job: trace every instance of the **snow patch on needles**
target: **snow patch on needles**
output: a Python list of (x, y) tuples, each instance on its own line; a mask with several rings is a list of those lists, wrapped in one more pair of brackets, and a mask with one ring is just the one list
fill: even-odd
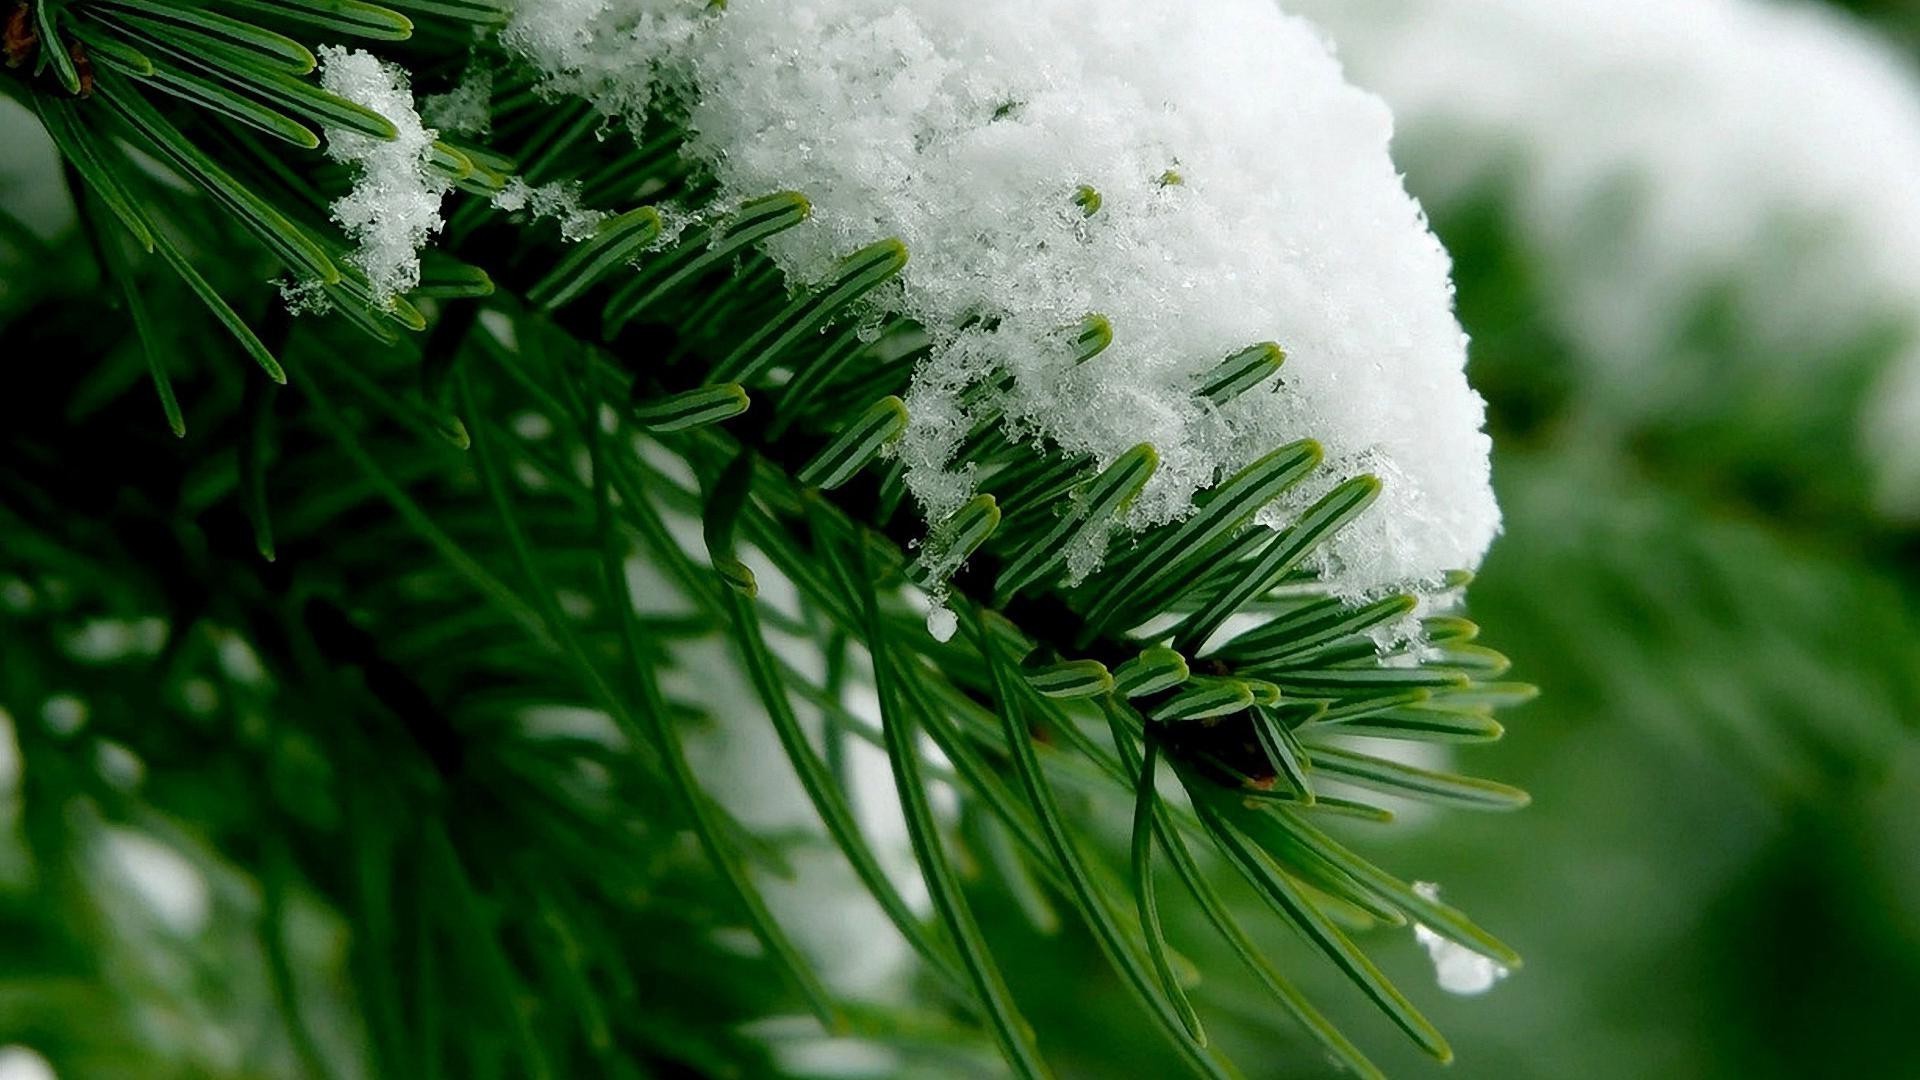
[(607, 118), (638, 120), (654, 101), (657, 88), (678, 82), (684, 69), (682, 52), (701, 24), (707, 0), (516, 0), (514, 17), (501, 39), (547, 73), (545, 88), (549, 93), (574, 95), (589, 101)]
[[(608, 114), (634, 118), (663, 85), (686, 101), (695, 146), (732, 200), (794, 188), (813, 201), (813, 220), (776, 238), (770, 250), (793, 281), (818, 281), (840, 256), (891, 235), (912, 252), (891, 304), (927, 327), (937, 347), (916, 373), (908, 404), (913, 420), (899, 447), (914, 495), (936, 523), (971, 495), (973, 479), (953, 468), (952, 453), (975, 421), (997, 409), (1014, 437), (1049, 440), (1107, 463), (1143, 440), (1158, 448), (1162, 464), (1132, 512), (1135, 526), (1180, 518), (1198, 492), (1280, 444), (1309, 436), (1324, 444), (1327, 466), (1271, 512), (1278, 522), (1342, 479), (1365, 470), (1386, 481), (1380, 503), (1338, 536), (1321, 569), (1346, 591), (1435, 581), (1445, 569), (1475, 567), (1498, 528), (1480, 400), (1463, 378), (1466, 341), (1453, 312), (1448, 260), (1387, 156), (1392, 120), (1380, 100), (1348, 84), (1316, 30), (1261, 0), (1219, 0), (1198, 17), (1186, 0), (1136, 0), (1119, 8), (1089, 0), (732, 0), (723, 12), (665, 0), (525, 0), (508, 36), (565, 91), (584, 93)], [(1221, 407), (1195, 394), (1197, 380), (1232, 353), (1271, 339), (1290, 354), (1279, 376)], [(1111, 319), (1115, 340), (1103, 354), (1076, 366), (1067, 333), (1091, 313)], [(1005, 394), (979, 391), (1011, 375)]]
[(457, 84), (450, 90), (440, 94), (428, 95), (420, 100), (419, 109), (424, 121), (441, 131), (485, 136), (490, 130), (493, 73), (476, 58), (468, 67)]
[(577, 184), (562, 182), (533, 185), (518, 176), (509, 178), (503, 188), (492, 197), (492, 206), (510, 213), (525, 211), (532, 219), (550, 219), (556, 222), (564, 239), (575, 243), (591, 237), (607, 216), (602, 212), (587, 208), (582, 204)]
[(1910, 59), (1849, 17), (1822, 5), (1741, 0), (1284, 0), (1327, 25), (1356, 79), (1391, 101), (1403, 129), (1400, 150), (1430, 198), (1446, 204), (1475, 196), (1497, 181), (1531, 254), (1546, 273), (1556, 318), (1591, 362), (1592, 391), (1644, 403), (1671, 361), (1687, 355), (1689, 330), (1708, 301), (1727, 301), (1743, 354), (1762, 364), (1846, 363), (1866, 334), (1889, 327), (1906, 330), (1904, 347), (1876, 350), (1873, 360), (1893, 362), (1882, 387), (1863, 402), (1866, 459), (1877, 470), (1885, 509), (1920, 517), (1920, 222), (1920, 82)]
[[(1415, 939), (1427, 952), (1435, 970), (1437, 984), (1443, 991), (1462, 996), (1475, 996), (1486, 992), (1510, 973), (1509, 969), (1496, 961), (1442, 936), (1417, 921), (1413, 928)], [(1415, 882), (1412, 887), (1425, 899), (1438, 901), (1440, 888), (1433, 883)]]
[(357, 176), (352, 190), (332, 204), (333, 217), (359, 245), (350, 261), (367, 276), (374, 299), (382, 304), (419, 284), (419, 251), (442, 226), (441, 200), (452, 184), (429, 167), (437, 132), (424, 126), (416, 110), (406, 72), (366, 52), (327, 45), (319, 50), (323, 88), (382, 115), (397, 128), (397, 137), (386, 141), (352, 130), (329, 126), (325, 130), (327, 155), (356, 168)]

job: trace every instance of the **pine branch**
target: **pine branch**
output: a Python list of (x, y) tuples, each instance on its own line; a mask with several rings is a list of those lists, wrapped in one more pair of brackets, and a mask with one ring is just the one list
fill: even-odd
[[(37, 583), (66, 566), (103, 612), (168, 616), (179, 652), (154, 680), (177, 691), (209, 663), (194, 626), (234, 626), (261, 657), (283, 735), (319, 758), (327, 821), (268, 821), (277, 843), (261, 855), (242, 827), (208, 830), (220, 857), (276, 883), (295, 873), (355, 926), (352, 977), (372, 1059), (386, 1072), (516, 1063), (530, 1075), (751, 1059), (727, 1022), (791, 1003), (691, 932), (742, 911), (768, 958), (828, 1029), (880, 1030), (834, 997), (760, 896), (755, 867), (779, 856), (722, 808), (684, 758), (679, 704), (663, 692), (673, 633), (729, 642), (834, 842), (901, 931), (1021, 1075), (1045, 1075), (1045, 1033), (1029, 1030), (965, 895), (953, 833), (926, 802), (922, 730), (941, 749), (965, 803), (1012, 836), (1013, 861), (1081, 917), (1139, 1006), (1197, 1074), (1232, 1075), (1171, 971), (1143, 857), (1130, 881), (1095, 852), (1055, 785), (1093, 789), (1137, 806), (1136, 847), (1155, 836), (1210, 921), (1329, 1053), (1364, 1073), (1367, 1062), (1251, 945), (1187, 844), (1216, 850), (1424, 1048), (1445, 1059), (1445, 1042), (1330, 920), (1329, 908), (1422, 925), (1512, 963), (1504, 946), (1314, 831), (1306, 815), (1357, 809), (1321, 786), (1353, 781), (1411, 798), (1500, 810), (1525, 803), (1512, 788), (1404, 767), (1347, 744), (1347, 732), (1445, 742), (1497, 737), (1491, 711), (1528, 693), (1496, 679), (1505, 660), (1474, 645), (1381, 656), (1374, 633), (1412, 600), (1349, 604), (1311, 571), (1309, 557), (1366, 510), (1380, 482), (1351, 475), (1277, 531), (1253, 520), (1323, 467), (1311, 439), (1285, 445), (1203, 493), (1194, 515), (1135, 535), (1085, 581), (1068, 580), (1069, 548), (1099, 542), (1157, 466), (1151, 445), (1106, 466), (981, 422), (961, 446), (982, 493), (950, 518), (923, 525), (908, 509), (901, 462), (888, 457), (924, 328), (870, 313), (909, 257), (899, 240), (876, 236), (816, 285), (792, 292), (758, 246), (806, 219), (805, 196), (783, 192), (729, 207), (675, 149), (684, 134), (668, 113), (633, 154), (609, 156), (592, 138), (592, 109), (548, 100), (510, 71), (484, 147), (434, 143), (433, 174), (467, 193), (412, 295), (382, 298), (327, 218), (340, 173), (309, 154), (321, 129), (390, 139), (392, 120), (309, 81), (318, 41), (340, 34), (399, 41), (410, 23), (420, 64), (452, 68), (466, 48), (457, 24), (499, 21), (490, 3), (203, 5), (182, 0), (79, 0), (35, 7), (43, 67), (25, 91), (92, 203), (103, 250), (175, 430), (197, 434), (142, 475), (10, 476), (42, 513), (15, 573)], [(843, 694), (772, 655), (761, 621), (810, 641), (857, 644), (871, 665), (881, 728), (937, 921), (924, 927), (882, 874), (792, 701), (848, 712)], [(212, 543), (65, 556), (64, 523), (125, 482), (154, 500), (153, 528)], [(487, 203), (532, 178), (568, 180), (616, 210), (571, 249)], [(247, 319), (277, 302), (223, 257), (234, 246), (323, 294), (334, 315), (262, 337)], [(646, 982), (720, 971), (687, 1037), (648, 1025)], [(612, 718), (608, 738), (567, 742), (518, 730), (531, 706), (579, 706)], [(672, 580), (690, 611), (674, 624), (636, 608), (624, 568), (635, 550)], [(1225, 405), (1272, 373), (1282, 354), (1258, 343), (1225, 359), (1203, 391)], [(258, 366), (160, 362), (163, 335), (197, 342), (215, 324)], [(808, 620), (795, 625), (752, 594), (761, 559), (801, 594)], [(948, 589), (965, 634), (936, 641), (913, 604), (921, 586)], [(299, 390), (277, 417), (279, 454), (263, 438), (262, 372)], [(1107, 347), (1112, 328), (1098, 317), (1062, 330), (1085, 364)], [(1171, 764), (1191, 796), (1191, 810), (1160, 795), (1140, 761)], [(681, 827), (696, 834), (709, 864), (685, 880), (671, 840)], [(459, 1020), (496, 1036), (462, 1044), (440, 987), (471, 987)], [(194, 601), (115, 598), (110, 582), (129, 572), (151, 593), (197, 593)], [(282, 987), (294, 1051), (315, 1059), (297, 1001)], [(181, 284), (214, 316), (196, 323), (165, 303)], [(116, 465), (147, 451), (125, 436), (91, 455)], [(53, 425), (10, 436), (58, 450), (72, 435)], [(661, 222), (692, 207), (705, 222), (665, 240)], [(196, 482), (198, 463), (230, 452), (238, 464)], [(100, 68), (84, 81), (57, 59), (78, 54)], [(678, 527), (698, 522), (705, 551), (683, 545)], [(176, 283), (123, 248), (157, 253)], [(18, 635), (47, 654), (45, 626)], [(118, 548), (119, 520), (91, 540)], [(241, 806), (282, 797), (240, 789)]]

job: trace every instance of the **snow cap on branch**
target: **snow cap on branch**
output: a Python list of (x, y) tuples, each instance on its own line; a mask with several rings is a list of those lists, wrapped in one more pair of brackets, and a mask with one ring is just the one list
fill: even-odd
[[(884, 236), (900, 237), (912, 256), (889, 305), (926, 326), (937, 343), (908, 394), (912, 423), (900, 447), (910, 486), (932, 520), (960, 505), (972, 487), (950, 456), (984, 406), (962, 390), (1011, 374), (1011, 390), (992, 401), (1016, 437), (1045, 438), (1106, 463), (1141, 441), (1157, 447), (1162, 465), (1133, 511), (1135, 526), (1182, 517), (1197, 492), (1284, 442), (1311, 437), (1324, 445), (1328, 464), (1271, 512), (1277, 522), (1349, 475), (1371, 471), (1386, 484), (1380, 501), (1335, 540), (1320, 569), (1347, 591), (1435, 581), (1447, 569), (1476, 566), (1498, 528), (1480, 400), (1463, 378), (1466, 340), (1453, 313), (1448, 260), (1388, 158), (1391, 118), (1380, 100), (1350, 85), (1314, 28), (1260, 0), (1221, 0), (1199, 13), (1182, 0), (1137, 0), (1124, 6), (1021, 0), (732, 0), (723, 12), (666, 0), (528, 1), (509, 35), (565, 91), (585, 93), (611, 115), (632, 116), (664, 87), (686, 103), (695, 146), (731, 199), (794, 188), (813, 201), (814, 220), (775, 239), (771, 252), (792, 280), (815, 281), (841, 256)], [(1221, 407), (1194, 394), (1197, 379), (1229, 355), (1261, 341), (1276, 341), (1289, 355), (1278, 377)], [(1060, 332), (1094, 313), (1112, 321), (1113, 345), (1078, 367)]]

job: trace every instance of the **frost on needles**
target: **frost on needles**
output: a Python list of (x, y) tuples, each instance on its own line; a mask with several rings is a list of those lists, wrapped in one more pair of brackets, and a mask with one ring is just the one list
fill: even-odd
[[(1323, 444), (1328, 465), (1269, 512), (1278, 523), (1344, 478), (1366, 471), (1385, 482), (1381, 501), (1326, 549), (1320, 570), (1335, 588), (1350, 592), (1434, 582), (1447, 569), (1475, 567), (1498, 529), (1481, 401), (1464, 380), (1466, 341), (1453, 312), (1448, 260), (1389, 159), (1390, 115), (1381, 101), (1349, 84), (1315, 28), (1261, 0), (1220, 0), (1200, 16), (1183, 0), (1138, 0), (1127, 5), (1019, 0), (733, 0), (722, 11), (666, 0), (524, 0), (507, 40), (549, 74), (554, 92), (583, 94), (612, 117), (680, 101), (700, 154), (732, 201), (791, 188), (813, 201), (813, 220), (776, 238), (770, 251), (793, 282), (817, 281), (838, 257), (888, 235), (904, 241), (912, 258), (886, 306), (926, 326), (937, 346), (913, 377), (910, 426), (898, 449), (926, 517), (938, 521), (971, 494), (971, 477), (951, 466), (954, 449), (976, 419), (998, 413), (1013, 433), (1109, 461), (1144, 440), (1160, 451), (1161, 467), (1132, 512), (1134, 526), (1182, 517), (1198, 491), (1280, 444), (1309, 436)], [(1271, 340), (1289, 355), (1277, 378), (1221, 407), (1195, 393), (1197, 379), (1232, 353)], [(1077, 366), (1065, 333), (1092, 313), (1112, 321), (1113, 345)]]

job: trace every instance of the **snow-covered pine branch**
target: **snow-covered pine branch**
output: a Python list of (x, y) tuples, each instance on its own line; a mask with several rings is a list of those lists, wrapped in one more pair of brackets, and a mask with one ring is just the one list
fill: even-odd
[[(1333, 586), (1348, 592), (1437, 581), (1444, 570), (1476, 566), (1498, 529), (1480, 401), (1464, 381), (1465, 338), (1452, 310), (1448, 260), (1388, 158), (1391, 118), (1381, 101), (1349, 84), (1314, 28), (1260, 0), (1221, 0), (1199, 17), (1182, 1), (1029, 3), (1025, 0), (733, 0), (722, 13), (688, 0), (526, 0), (507, 40), (549, 74), (552, 91), (584, 95), (609, 115), (632, 119), (666, 99), (683, 103), (700, 153), (730, 199), (798, 189), (813, 201), (813, 221), (774, 240), (771, 251), (792, 281), (817, 279), (837, 257), (886, 235), (902, 239), (912, 255), (890, 308), (927, 326), (938, 346), (914, 376), (911, 426), (901, 446), (911, 489), (935, 521), (969, 496), (970, 477), (949, 467), (956, 444), (977, 419), (998, 409), (1013, 432), (1109, 461), (1144, 440), (1158, 448), (1162, 465), (1132, 514), (1138, 526), (1182, 516), (1197, 491), (1277, 445), (1308, 436), (1324, 444), (1329, 466), (1269, 511), (1282, 521), (1344, 477), (1369, 471), (1385, 481), (1381, 502), (1329, 545), (1320, 568)], [(1271, 385), (1219, 407), (1195, 394), (1196, 379), (1230, 354), (1261, 341), (1276, 341), (1291, 357)], [(1076, 367), (1059, 333), (1093, 312), (1112, 320), (1113, 346)], [(1012, 377), (1005, 394), (962, 394), (1004, 373)]]

